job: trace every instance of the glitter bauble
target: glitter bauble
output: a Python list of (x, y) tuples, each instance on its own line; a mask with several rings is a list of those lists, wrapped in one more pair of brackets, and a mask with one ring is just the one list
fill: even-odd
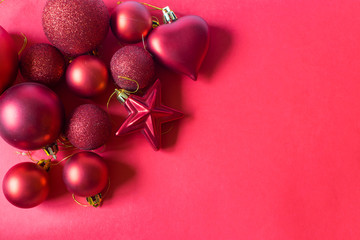
[(43, 10), (42, 21), (43, 29), (50, 42), (56, 47), (67, 54), (75, 56), (94, 50), (98, 46), (100, 45), (107, 35), (109, 28), (109, 14), (107, 8), (102, 0), (48, 0)]
[(154, 62), (150, 54), (143, 48), (136, 46), (125, 46), (117, 51), (113, 56), (110, 64), (111, 72), (115, 82), (120, 88), (125, 89), (131, 91), (135, 91), (137, 88), (137, 84), (133, 81), (136, 81), (139, 85), (139, 89), (145, 88), (152, 84), (155, 80), (155, 69)]
[(12, 84), (15, 80), (17, 75), (18, 69), (18, 54), (15, 48), (15, 45), (12, 38), (4, 28), (0, 26), (0, 93), (1, 93)]
[(38, 82), (49, 86), (54, 85), (59, 82), (64, 74), (66, 65), (64, 57), (61, 52), (50, 44), (41, 43), (33, 45), (23, 54), (20, 60), (20, 71), (23, 77), (29, 81)]
[(69, 191), (74, 194), (79, 196), (88, 197), (98, 194), (107, 186), (109, 177), (107, 165), (105, 163), (102, 157), (93, 152), (80, 152), (75, 154), (68, 160), (64, 166), (63, 173), (63, 179), (66, 186)]
[(71, 144), (80, 149), (85, 150), (90, 150), (98, 148), (105, 144), (105, 142), (109, 139), (111, 132), (111, 123), (108, 114), (98, 106), (93, 104), (84, 104), (79, 106), (74, 110), (69, 119), (66, 126), (66, 135)]
[(83, 55), (78, 57), (73, 60), (67, 69), (66, 74), (66, 80), (67, 84), (72, 91), (76, 94), (82, 97), (92, 97), (100, 94), (105, 91), (107, 85), (108, 79), (108, 71), (106, 66), (99, 58), (92, 56), (87, 55)]
[(111, 29), (114, 35), (121, 41), (129, 43), (134, 43), (142, 41), (150, 31), (152, 28), (152, 18), (150, 13), (148, 9), (143, 5), (137, 2), (131, 1), (120, 3), (111, 15), (110, 23)]
[(24, 162), (18, 164), (14, 166), (5, 174), (2, 185), (4, 195), (9, 202), (15, 206), (21, 208), (30, 208), (34, 207), (38, 205), (44, 201), (48, 195), (50, 186), (48, 173), (42, 168), (36, 164), (31, 162)]
[(15, 85), (4, 92), (0, 97), (0, 135), (7, 143), (17, 148), (24, 150), (34, 150), (42, 148), (55, 142), (62, 131), (64, 119), (64, 112), (63, 105), (59, 98), (54, 92), (44, 85), (36, 83), (32, 83), (28, 82)]

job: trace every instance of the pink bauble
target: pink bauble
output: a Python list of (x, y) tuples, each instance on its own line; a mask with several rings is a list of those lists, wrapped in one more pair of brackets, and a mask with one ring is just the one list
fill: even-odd
[(128, 90), (133, 91), (137, 89), (137, 84), (133, 81), (128, 80), (128, 78), (134, 80), (139, 84), (139, 88), (142, 89), (147, 87), (152, 84), (155, 80), (155, 68), (153, 59), (149, 53), (143, 48), (136, 46), (125, 46), (117, 51), (113, 56), (111, 60), (110, 66), (112, 75), (115, 82), (120, 88)]
[(152, 28), (152, 20), (151, 15), (147, 8), (143, 5), (137, 2), (130, 1), (119, 4), (111, 15), (110, 23), (111, 29), (114, 35), (121, 41), (129, 43), (134, 43), (142, 41), (143, 36), (145, 38)]
[(49, 177), (47, 172), (42, 168), (36, 164), (31, 162), (24, 162), (18, 164), (14, 166), (6, 173), (4, 177), (2, 186), (4, 195), (9, 202), (15, 206), (21, 208), (30, 208), (34, 207), (38, 205), (44, 201), (48, 195), (49, 191)]
[(41, 84), (35, 83), (23, 83), (11, 87), (0, 96), (0, 135), (7, 143), (17, 148), (25, 150), (34, 150), (39, 149), (55, 142), (62, 130), (64, 119), (64, 111), (62, 103), (57, 95), (47, 87)]
[(72, 91), (76, 94), (82, 97), (92, 97), (100, 94), (106, 90), (108, 79), (108, 71), (106, 66), (99, 58), (92, 56), (86, 55), (75, 58), (68, 67), (66, 74), (66, 80), (67, 84)]
[(109, 28), (109, 14), (107, 8), (102, 0), (48, 0), (43, 10), (42, 23), (45, 34), (51, 43), (56, 47), (67, 54), (74, 56), (82, 54), (93, 50), (101, 44), (107, 35)]
[(49, 86), (57, 84), (62, 78), (65, 72), (66, 64), (64, 57), (61, 52), (50, 44), (40, 43), (31, 46), (22, 56), (20, 60), (20, 71), (23, 77), (29, 81), (41, 83)]
[(98, 148), (105, 144), (109, 138), (111, 133), (111, 124), (109, 116), (106, 112), (96, 105), (92, 104), (85, 104), (79, 106), (74, 110), (66, 124), (66, 135), (71, 144), (80, 149), (85, 150), (90, 150)]
[(15, 48), (15, 45), (12, 38), (11, 37), (4, 28), (0, 26), (0, 94), (14, 82), (16, 78), (18, 70), (18, 54)]
[(109, 177), (107, 165), (105, 163), (102, 157), (93, 152), (80, 152), (73, 155), (66, 163), (63, 170), (63, 179), (66, 186), (69, 191), (74, 194), (79, 196), (88, 197), (98, 194), (107, 186)]

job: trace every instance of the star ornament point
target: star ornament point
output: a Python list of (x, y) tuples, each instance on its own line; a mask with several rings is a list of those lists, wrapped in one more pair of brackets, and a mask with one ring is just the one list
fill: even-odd
[(143, 132), (142, 133), (155, 150), (159, 150), (161, 142), (161, 125), (164, 123), (173, 121), (181, 118), (185, 115), (179, 111), (164, 105), (161, 102), (161, 88), (160, 81), (157, 79), (153, 86), (147, 91), (143, 97), (141, 97), (134, 95), (130, 95), (128, 99), (125, 101), (124, 105), (127, 110), (129, 114), (127, 118), (121, 126), (116, 133), (117, 136), (123, 135), (139, 131)]

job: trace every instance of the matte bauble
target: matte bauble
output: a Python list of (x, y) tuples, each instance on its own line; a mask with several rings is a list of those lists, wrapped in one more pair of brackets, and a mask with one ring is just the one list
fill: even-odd
[(47, 172), (42, 168), (36, 164), (31, 162), (24, 162), (18, 164), (14, 166), (6, 173), (4, 177), (2, 186), (4, 195), (9, 202), (15, 206), (21, 208), (30, 208), (34, 207), (38, 205), (44, 201), (48, 195), (49, 191), (49, 177)]
[(74, 194), (79, 196), (88, 197), (93, 196), (98, 194), (107, 186), (108, 182), (108, 169), (102, 157), (93, 152), (80, 152), (73, 155), (66, 163), (63, 170), (63, 179), (66, 186), (69, 191)]
[(0, 26), (0, 94), (14, 82), (16, 78), (18, 70), (18, 54), (15, 48), (15, 45), (12, 38), (4, 28)]
[(111, 15), (110, 23), (111, 29), (114, 35), (121, 41), (129, 43), (134, 43), (142, 41), (150, 31), (152, 28), (152, 18), (150, 13), (148, 9), (143, 5), (137, 2), (131, 1), (120, 3)]
[[(137, 87), (136, 81), (139, 85), (139, 89), (145, 88), (152, 84), (155, 80), (155, 69), (154, 62), (150, 54), (143, 48), (136, 46), (125, 46), (117, 51), (113, 56), (111, 60), (110, 66), (112, 75), (115, 82), (120, 88), (125, 89), (129, 91), (135, 91)], [(128, 80), (130, 79), (134, 81)]]
[(105, 91), (107, 85), (108, 79), (108, 71), (106, 66), (99, 58), (92, 56), (88, 55), (84, 55), (76, 58), (72, 61), (68, 68), (66, 72), (66, 80), (67, 84), (72, 91), (76, 94), (82, 97), (92, 97), (100, 94)]
[(56, 47), (65, 53), (74, 56), (89, 52), (97, 48), (103, 41), (107, 35), (109, 28), (109, 14), (107, 8), (102, 0), (48, 0), (44, 8), (42, 18), (42, 23), (45, 34), (51, 43)]
[(105, 144), (109, 138), (111, 133), (111, 124), (109, 116), (106, 112), (96, 105), (92, 104), (85, 104), (79, 106), (74, 110), (66, 124), (66, 135), (71, 144), (80, 149), (85, 150), (90, 150), (98, 148)]
[(62, 130), (64, 119), (64, 111), (62, 103), (57, 95), (47, 87), (41, 84), (35, 83), (22, 83), (14, 86), (5, 91), (0, 97), (0, 135), (7, 143), (17, 148), (25, 150), (34, 150), (42, 148), (55, 142)]
[(196, 80), (201, 65), (206, 55), (209, 45), (209, 27), (205, 20), (198, 16), (184, 16), (171, 23), (161, 25), (149, 34), (147, 41), (147, 45), (149, 52), (151, 52), (157, 60), (167, 67), (175, 71), (186, 75), (192, 79)]
[(20, 60), (20, 71), (23, 77), (29, 81), (38, 82), (49, 86), (57, 84), (61, 80), (63, 76), (65, 71), (66, 63), (64, 57), (61, 52), (50, 44), (41, 43), (33, 45), (23, 54)]

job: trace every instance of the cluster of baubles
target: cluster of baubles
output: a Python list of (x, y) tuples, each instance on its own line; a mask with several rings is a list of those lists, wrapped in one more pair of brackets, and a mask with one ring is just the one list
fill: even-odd
[[(111, 75), (115, 84), (120, 89), (114, 89), (118, 100), (123, 103), (129, 114), (115, 134), (120, 135), (141, 131), (155, 150), (160, 149), (161, 124), (183, 117), (182, 113), (161, 103), (161, 90), (160, 81), (156, 79), (154, 60), (175, 71), (186, 75), (195, 80), (209, 45), (209, 31), (207, 23), (199, 16), (187, 16), (179, 18), (167, 7), (161, 8), (164, 20), (162, 25), (154, 21), (147, 7), (140, 3), (131, 1), (120, 3), (114, 10), (110, 16), (107, 8), (101, 0), (48, 0), (43, 10), (42, 23), (45, 34), (52, 45), (43, 43), (33, 45), (24, 52), (20, 59), (9, 34), (0, 26), (0, 120), (0, 135), (7, 143), (21, 150), (29, 151), (44, 149), (46, 153), (55, 159), (59, 144), (63, 142), (64, 137), (73, 146), (83, 151), (75, 154), (66, 160), (63, 172), (63, 180), (68, 190), (75, 195), (87, 197), (88, 202), (95, 207), (101, 203), (101, 192), (107, 187), (109, 175), (107, 167), (102, 157), (91, 151), (104, 145), (111, 135), (111, 123), (107, 112), (95, 104), (86, 104), (78, 106), (66, 120), (63, 105), (59, 97), (50, 88), (64, 78), (70, 90), (81, 97), (89, 98), (104, 93)], [(46, 199), (49, 191), (49, 178), (43, 161), (36, 163), (26, 162), (15, 165), (6, 174), (3, 180), (3, 192), (9, 202), (18, 207), (25, 208), (34, 207)], [(110, 72), (102, 60), (93, 54), (106, 37), (109, 27), (118, 40), (126, 44), (113, 55), (110, 64)], [(16, 78), (18, 69), (27, 81), (10, 87)], [(130, 45), (143, 42), (145, 47)], [(138, 96), (139, 89), (145, 91), (144, 95)]]

